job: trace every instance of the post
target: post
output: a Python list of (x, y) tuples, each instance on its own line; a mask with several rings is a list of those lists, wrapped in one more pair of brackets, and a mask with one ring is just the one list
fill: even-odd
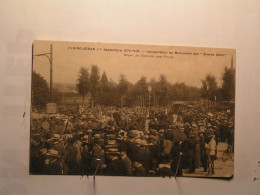
[(35, 55), (33, 56), (46, 56), (48, 58), (50, 65), (50, 92), (49, 96), (50, 94), (50, 98), (49, 102), (52, 103), (53, 101), (53, 57), (52, 59), (53, 55), (53, 51), (52, 44), (50, 46), (50, 53), (43, 53)]
[(149, 100), (149, 109), (150, 107), (151, 92), (152, 88), (149, 84), (148, 88), (148, 92)]
[(53, 102), (53, 73), (52, 62), (53, 64), (52, 60), (53, 50), (52, 52), (53, 48), (52, 50), (52, 43), (50, 46), (50, 102)]
[(176, 179), (178, 172), (180, 164), (181, 159), (183, 154), (181, 151), (180, 154), (177, 166), (175, 174), (175, 179)]

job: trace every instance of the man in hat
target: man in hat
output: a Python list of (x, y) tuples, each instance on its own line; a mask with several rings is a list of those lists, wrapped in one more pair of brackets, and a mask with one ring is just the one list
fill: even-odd
[(208, 157), (206, 153), (205, 145), (206, 141), (205, 138), (204, 131), (202, 131), (199, 133), (200, 139), (199, 138), (200, 142), (200, 156), (203, 169), (203, 172), (206, 172), (207, 170), (208, 161)]
[(125, 165), (123, 161), (117, 156), (119, 155), (113, 154), (112, 154), (108, 156), (108, 161), (106, 169), (106, 173), (107, 175), (116, 176), (121, 176), (125, 175), (126, 170), (125, 169)]
[(39, 174), (41, 171), (40, 161), (39, 160), (41, 155), (40, 152), (40, 147), (39, 143), (40, 144), (37, 140), (33, 139), (31, 139), (30, 142), (30, 173), (35, 174)]
[(173, 158), (171, 168), (172, 172), (175, 174), (177, 170), (177, 176), (182, 176), (183, 174), (182, 175), (183, 163), (183, 155), (182, 157), (183, 152), (183, 148), (182, 143), (184, 142), (180, 141), (179, 142), (175, 142), (171, 152), (171, 154)]
[(130, 176), (132, 175), (132, 163), (130, 159), (129, 158), (126, 153), (127, 149), (126, 145), (120, 145), (119, 148), (120, 156), (124, 164), (126, 172), (125, 171), (125, 175)]
[(192, 132), (189, 136), (189, 138), (187, 140), (187, 154), (189, 170), (188, 173), (193, 173), (195, 172), (195, 168), (196, 154), (196, 146), (197, 142), (195, 136), (194, 132), (193, 134)]
[(102, 147), (102, 142), (104, 141), (100, 138), (98, 138), (94, 141), (94, 145), (92, 149), (92, 156), (94, 159), (95, 160), (93, 165), (91, 166), (94, 168), (96, 168), (97, 166), (97, 164), (99, 164), (98, 167), (100, 168), (98, 168), (99, 172), (102, 172), (106, 165), (105, 164), (105, 153)]
[(67, 155), (66, 160), (66, 164), (68, 165), (69, 169), (69, 174), (77, 174), (77, 167), (76, 160), (77, 150), (76, 146), (75, 146), (72, 138), (71, 138), (69, 139), (68, 140), (68, 146), (66, 148)]
[(171, 155), (165, 155), (162, 160), (161, 165), (160, 163), (157, 169), (158, 175), (161, 176), (165, 177), (170, 176), (168, 177), (173, 176), (173, 171), (172, 173), (171, 166), (172, 160), (170, 156)]
[(216, 152), (215, 154), (216, 147), (215, 134), (211, 134), (211, 139), (209, 143), (207, 144), (205, 144), (206, 149), (208, 150), (209, 156), (209, 168), (208, 173), (210, 174), (214, 174), (214, 164), (215, 156)]
[(81, 158), (82, 160), (81, 156), (83, 148), (82, 146), (82, 142), (79, 140), (77, 140), (74, 144), (75, 149), (76, 147), (76, 162), (77, 170), (76, 168), (77, 173), (80, 173), (81, 167)]
[(82, 158), (81, 163), (82, 161), (82, 165), (81, 169), (82, 167), (81, 174), (84, 175), (89, 175), (91, 171), (91, 164), (92, 158), (89, 148), (88, 143), (85, 141), (83, 141), (82, 145), (83, 149), (82, 154)]
[(46, 153), (47, 157), (45, 160), (45, 164), (43, 170), (44, 168), (44, 173), (51, 175), (59, 175), (63, 174), (63, 166), (61, 160), (60, 162), (60, 157), (58, 151), (52, 148)]
[(164, 156), (165, 155), (169, 155), (172, 149), (173, 145), (173, 141), (166, 138), (163, 140), (163, 148), (162, 155)]
[(149, 138), (149, 143), (150, 141), (149, 147), (150, 155), (149, 160), (150, 158), (150, 169), (154, 171), (156, 171), (154, 170), (158, 167), (160, 156), (161, 158), (161, 149), (159, 141)]
[(142, 164), (143, 163), (141, 163), (137, 161), (136, 160), (133, 164), (134, 169), (135, 167), (134, 175), (137, 176), (146, 176), (146, 171)]
[(56, 134), (54, 134), (54, 137), (52, 139), (54, 140), (53, 147), (54, 149), (58, 151), (60, 156), (64, 159), (66, 158), (66, 152), (63, 142), (64, 144), (62, 137), (61, 139), (60, 135)]

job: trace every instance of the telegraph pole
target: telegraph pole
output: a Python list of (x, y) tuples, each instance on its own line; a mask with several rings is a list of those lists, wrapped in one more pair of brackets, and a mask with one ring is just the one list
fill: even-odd
[(53, 52), (52, 43), (50, 46), (50, 53), (45, 53), (34, 55), (35, 56), (44, 56), (48, 58), (50, 65), (50, 104), (53, 100)]

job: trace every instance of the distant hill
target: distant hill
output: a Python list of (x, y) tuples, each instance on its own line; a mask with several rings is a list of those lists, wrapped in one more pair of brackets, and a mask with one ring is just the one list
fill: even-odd
[(58, 91), (62, 92), (63, 93), (72, 92), (76, 93), (76, 85), (74, 84), (68, 83), (56, 82), (53, 84), (53, 88), (58, 89)]

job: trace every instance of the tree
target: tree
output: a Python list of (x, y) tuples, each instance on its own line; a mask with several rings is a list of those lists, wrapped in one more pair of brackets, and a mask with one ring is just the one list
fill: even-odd
[(96, 99), (98, 84), (99, 86), (99, 81), (100, 77), (99, 72), (100, 71), (97, 65), (92, 65), (91, 68), (90, 83), (91, 100), (91, 107), (93, 110), (95, 99)]
[(212, 101), (216, 101), (215, 100), (217, 94), (217, 90), (218, 88), (217, 86), (216, 77), (211, 75), (207, 75), (206, 78), (206, 80), (208, 88), (208, 99)]
[(84, 106), (84, 101), (85, 97), (89, 91), (90, 90), (90, 86), (89, 75), (88, 69), (87, 69), (83, 67), (81, 67), (78, 75), (78, 78), (76, 86), (77, 91), (81, 96), (82, 94), (82, 99), (83, 99), (82, 103)]
[(50, 95), (49, 86), (48, 88), (47, 82), (41, 75), (33, 71), (32, 76), (32, 104), (36, 106), (40, 106), (40, 108), (43, 108), (45, 106), (49, 99)]
[(108, 81), (108, 79), (105, 71), (104, 71), (101, 77), (100, 82), (98, 88), (98, 95), (96, 99), (96, 101), (98, 104), (106, 106), (115, 105), (116, 99), (115, 86), (117, 85), (112, 81)]
[(117, 89), (120, 100), (120, 104), (121, 108), (123, 107), (124, 103), (124, 99), (126, 96), (126, 95), (128, 88), (128, 82), (125, 76), (126, 75), (121, 74), (119, 78), (119, 80), (118, 89)]
[(156, 81), (154, 77), (152, 78), (151, 79), (149, 83), (149, 86), (151, 86), (151, 89), (150, 94), (149, 94), (151, 98), (151, 102), (154, 102), (152, 103), (155, 107), (156, 103)]
[(215, 101), (217, 94), (218, 89), (216, 79), (216, 77), (212, 75), (208, 74), (208, 76), (207, 74), (205, 80), (202, 80), (201, 97), (203, 97), (207, 99), (208, 101), (208, 108), (209, 106), (209, 102), (211, 102), (211, 105), (213, 101)]
[(190, 98), (186, 100), (197, 101), (198, 101), (200, 96), (200, 90), (196, 87), (190, 87), (192, 86), (188, 87), (189, 97)]
[(97, 100), (101, 103), (103, 101), (104, 101), (106, 94), (107, 90), (108, 92), (109, 83), (107, 77), (106, 72), (104, 71), (101, 77), (100, 82), (98, 87), (99, 91), (99, 96)]
[(227, 101), (230, 101), (234, 99), (235, 97), (235, 73), (234, 69), (232, 69), (225, 67), (225, 69), (222, 77), (223, 83), (221, 89), (222, 94), (222, 98)]
[(169, 98), (169, 84), (167, 80), (167, 77), (163, 74), (161, 74), (159, 78), (159, 81), (157, 82), (156, 89), (156, 96), (158, 99), (158, 103), (160, 106), (164, 106), (167, 105)]
[(108, 79), (105, 71), (104, 71), (101, 77), (100, 82), (101, 88), (106, 88), (107, 87), (109, 83), (108, 84)]
[(201, 98), (205, 99), (203, 100), (208, 99), (208, 89), (206, 80), (202, 80), (201, 94)]
[(137, 95), (140, 99), (140, 106), (142, 107), (146, 106), (146, 101), (148, 98), (148, 84), (146, 80), (146, 77), (141, 77), (137, 82), (135, 85), (135, 87)]

